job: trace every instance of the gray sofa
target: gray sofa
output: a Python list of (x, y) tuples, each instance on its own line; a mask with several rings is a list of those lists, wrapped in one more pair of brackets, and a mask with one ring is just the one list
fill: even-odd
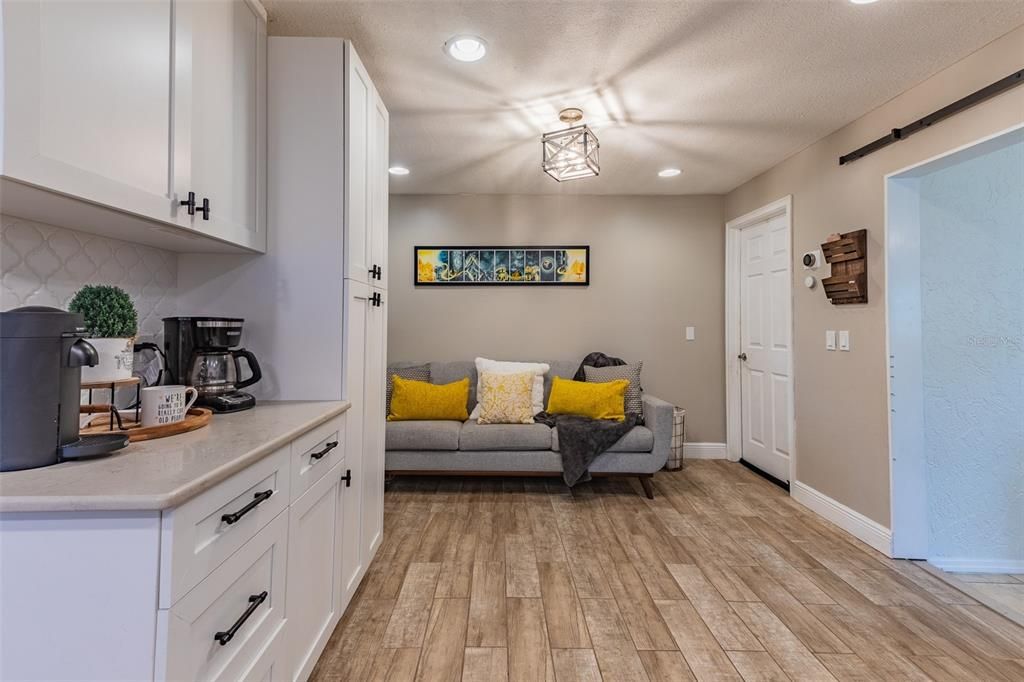
[[(481, 425), (473, 421), (404, 421), (386, 423), (385, 469), (391, 474), (498, 475), (556, 475), (562, 471), (557, 430), (542, 424), (507, 425)], [(638, 476), (647, 495), (653, 498), (652, 475), (664, 466), (670, 453), (673, 405), (644, 393), (643, 403), (644, 425), (635, 427), (615, 445), (596, 459), (590, 468), (592, 475)], [(470, 413), (476, 403), (477, 370), (473, 361), (429, 362), (432, 383), (443, 385), (469, 376), (471, 388), (467, 408)], [(544, 398), (546, 405), (553, 376), (572, 378), (578, 367), (578, 361), (540, 361), (550, 363), (551, 369), (545, 377)], [(389, 376), (394, 369), (425, 364), (421, 362), (403, 362), (388, 365)]]

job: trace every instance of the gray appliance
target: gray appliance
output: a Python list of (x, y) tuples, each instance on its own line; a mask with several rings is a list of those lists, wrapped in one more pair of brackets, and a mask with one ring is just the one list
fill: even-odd
[(0, 313), (0, 471), (10, 471), (48, 466), (67, 460), (108, 454), (127, 445), (128, 437), (120, 433), (79, 436), (79, 409), (82, 366), (95, 366), (99, 360), (96, 351), (84, 338), (83, 316), (48, 307), (30, 306)]

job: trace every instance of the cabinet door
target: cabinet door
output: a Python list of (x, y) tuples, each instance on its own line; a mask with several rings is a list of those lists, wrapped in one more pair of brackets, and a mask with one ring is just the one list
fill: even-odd
[(364, 374), (363, 465), (363, 500), (362, 539), (363, 563), (368, 566), (382, 540), (383, 522), (385, 409), (385, 377), (387, 320), (386, 311), (387, 292), (379, 289), (374, 289), (380, 304), (371, 306), (368, 320)]
[(372, 265), (372, 241), (370, 231), (370, 221), (372, 213), (372, 172), (369, 164), (372, 157), (373, 136), (371, 130), (373, 102), (373, 85), (364, 67), (350, 42), (345, 42), (345, 228), (346, 278), (365, 283), (369, 281), (368, 274)]
[(172, 0), (127, 3), (111, 0), (22, 0), (0, 4), (3, 54), (2, 174), (17, 180), (116, 209), (164, 221), (173, 220), (170, 186), (171, 36)]
[(336, 559), (342, 555), (335, 546), (341, 539), (336, 531), (340, 516), (339, 480), (345, 467), (343, 460), (292, 504), (289, 519), (289, 531), (286, 610), (289, 659), (288, 680), (303, 680), (307, 679), (333, 630), (339, 611), (341, 582)]
[(370, 324), (371, 290), (366, 284), (345, 279), (346, 294), (343, 398), (351, 403), (346, 419), (345, 468), (350, 471), (351, 483), (349, 487), (342, 486), (340, 492), (342, 504), (339, 510), (341, 515), (338, 531), (342, 535), (341, 546), (345, 548), (341, 564), (342, 586), (342, 612), (357, 587), (365, 566), (361, 548), (363, 471), (364, 431), (363, 425), (366, 406), (364, 398), (367, 344), (367, 335)]
[(265, 81), (266, 29), (263, 21), (245, 0), (186, 0), (177, 2), (175, 12), (175, 55), (174, 180), (176, 196), (184, 200), (191, 190), (200, 206), (205, 198), (210, 204), (209, 219), (204, 219), (200, 211), (190, 218), (183, 209), (178, 216), (193, 228), (220, 239), (262, 251), (266, 248), (264, 197), (265, 123)]
[(371, 123), (372, 137), (369, 164), (370, 189), (371, 203), (370, 238), (371, 268), (378, 267), (381, 274), (370, 283), (386, 291), (388, 279), (388, 244), (389, 156), (389, 114), (378, 93), (374, 89)]

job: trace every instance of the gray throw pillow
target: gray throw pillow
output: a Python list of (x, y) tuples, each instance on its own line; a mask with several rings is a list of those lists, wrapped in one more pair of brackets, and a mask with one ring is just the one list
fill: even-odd
[(391, 414), (390, 408), (391, 404), (393, 389), (393, 377), (396, 375), (403, 379), (420, 381), (429, 383), (431, 379), (429, 365), (420, 365), (418, 366), (399, 368), (388, 368), (386, 380), (386, 405), (387, 415)]
[(641, 417), (643, 413), (641, 380), (642, 362), (617, 366), (601, 367), (584, 366), (585, 378), (588, 383), (603, 383), (621, 379), (629, 380), (625, 395), (625, 413), (630, 414), (635, 414)]

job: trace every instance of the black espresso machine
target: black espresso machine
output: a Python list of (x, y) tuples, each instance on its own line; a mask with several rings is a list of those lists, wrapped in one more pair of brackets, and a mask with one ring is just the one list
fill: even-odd
[(99, 360), (96, 350), (86, 339), (82, 315), (42, 306), (28, 306), (0, 313), (0, 471), (12, 471), (47, 466), (68, 460), (105, 455), (128, 445), (128, 437), (122, 433), (79, 435), (79, 417), (81, 366), (96, 366)]
[[(197, 404), (209, 408), (218, 413), (237, 412), (255, 407), (255, 396), (238, 389), (253, 385), (262, 378), (260, 367), (253, 353), (243, 348), (239, 348), (244, 320), (239, 317), (164, 317), (164, 343), (167, 367), (172, 383), (194, 386), (198, 392)], [(250, 376), (243, 378), (239, 359), (245, 359)]]

